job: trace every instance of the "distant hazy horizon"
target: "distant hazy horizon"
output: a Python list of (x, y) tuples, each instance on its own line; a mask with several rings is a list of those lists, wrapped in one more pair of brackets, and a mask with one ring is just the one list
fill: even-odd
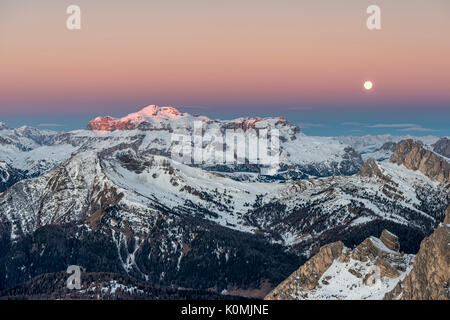
[[(211, 119), (230, 120), (242, 117), (282, 117), (298, 125), (305, 134), (317, 136), (349, 136), (382, 135), (389, 134), (395, 136), (436, 136), (441, 137), (450, 136), (450, 132), (447, 119), (443, 118), (440, 124), (434, 121), (431, 125), (434, 129), (428, 127), (421, 114), (414, 116), (410, 114), (408, 119), (417, 121), (405, 122), (402, 114), (392, 113), (390, 119), (384, 119), (377, 113), (364, 112), (364, 117), (361, 113), (326, 111), (329, 113), (334, 112), (333, 116), (324, 118), (329, 120), (322, 121), (315, 110), (306, 108), (301, 111), (294, 109), (276, 113), (270, 109), (252, 114), (247, 110), (228, 110), (226, 115), (214, 109), (189, 106), (175, 106), (178, 110), (195, 115), (207, 116)], [(0, 122), (4, 123), (11, 128), (17, 128), (26, 125), (40, 129), (59, 131), (69, 131), (81, 129), (85, 129), (88, 122), (98, 116), (111, 116), (119, 118), (125, 116), (128, 112), (116, 112), (89, 116), (71, 115), (49, 118), (45, 115), (28, 117), (0, 117)], [(141, 106), (132, 111), (137, 111), (144, 106)], [(334, 121), (330, 121), (331, 117)]]

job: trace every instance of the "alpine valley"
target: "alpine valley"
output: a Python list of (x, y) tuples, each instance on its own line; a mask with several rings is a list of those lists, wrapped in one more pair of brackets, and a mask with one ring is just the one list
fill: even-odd
[[(318, 137), (305, 135), (298, 126), (282, 118), (242, 118), (226, 121), (183, 113), (174, 108), (152, 105), (122, 118), (98, 117), (89, 122), (85, 130), (58, 132), (25, 127), (11, 129), (0, 122), (0, 297), (10, 299), (231, 299), (236, 298), (301, 299), (449, 298), (449, 242), (448, 238), (450, 186), (450, 140), (446, 137), (375, 136), (355, 137)], [(203, 135), (214, 137), (214, 133), (232, 129), (242, 131), (246, 137), (275, 129), (279, 132), (279, 165), (275, 167), (255, 165), (245, 158), (242, 163), (220, 164), (208, 162), (185, 164), (175, 161), (171, 155), (180, 145), (171, 138), (179, 131), (195, 132), (195, 121), (203, 123)], [(81, 289), (68, 290), (66, 268), (71, 265), (82, 266)], [(369, 268), (374, 265), (382, 267), (381, 286), (368, 286)], [(212, 138), (201, 143), (204, 160), (217, 151), (217, 142)]]

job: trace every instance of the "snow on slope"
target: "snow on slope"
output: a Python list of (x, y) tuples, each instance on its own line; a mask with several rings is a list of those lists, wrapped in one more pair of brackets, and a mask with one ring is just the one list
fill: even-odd
[(236, 181), (222, 175), (187, 166), (159, 156), (150, 156), (149, 158), (139, 160), (147, 163), (142, 172), (137, 172), (127, 169), (125, 163), (116, 160), (104, 162), (107, 177), (125, 193), (125, 200), (149, 206), (155, 203), (174, 210), (183, 211), (192, 206), (209, 211), (213, 214), (207, 218), (221, 225), (242, 231), (251, 232), (254, 228), (243, 224), (242, 216), (256, 200), (257, 196), (266, 196), (281, 187), (277, 184), (256, 182), (252, 183)]
[[(419, 172), (409, 170), (404, 167), (389, 163), (377, 163), (383, 177), (366, 177), (357, 174), (349, 177), (333, 177), (304, 180), (287, 183), (273, 195), (262, 199), (264, 205), (248, 213), (248, 218), (252, 219), (264, 229), (273, 231), (282, 235), (283, 243), (290, 246), (306, 246), (309, 253), (316, 244), (317, 240), (329, 234), (334, 236), (340, 232), (345, 235), (345, 231), (371, 222), (380, 221), (390, 222), (428, 232), (437, 224), (449, 200), (449, 194), (444, 185), (431, 179)], [(294, 219), (295, 224), (279, 222)], [(281, 207), (274, 211), (273, 204), (277, 204)]]
[[(298, 295), (294, 296), (295, 299), (320, 300), (382, 300), (387, 293), (394, 289), (398, 282), (404, 279), (407, 274), (411, 271), (413, 265), (414, 255), (403, 255), (397, 254), (405, 269), (396, 271), (400, 272), (398, 277), (379, 276), (379, 278), (375, 278), (376, 267), (375, 260), (368, 260), (364, 262), (350, 257), (348, 261), (341, 262), (339, 258), (335, 259), (332, 264), (323, 274), (319, 280), (319, 286), (312, 290), (308, 291), (306, 297), (304, 292), (300, 291)], [(374, 283), (368, 284), (363, 281), (371, 276), (374, 277)], [(388, 249), (384, 252), (390, 252), (391, 255), (397, 255)], [(379, 239), (372, 237), (373, 241), (381, 242)], [(344, 251), (349, 250), (349, 248), (344, 247)]]

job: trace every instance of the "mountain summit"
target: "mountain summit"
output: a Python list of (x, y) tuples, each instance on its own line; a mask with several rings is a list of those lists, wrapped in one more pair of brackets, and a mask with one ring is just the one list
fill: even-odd
[(102, 117), (98, 117), (90, 121), (87, 126), (88, 130), (106, 131), (125, 130), (130, 130), (138, 128), (141, 123), (159, 124), (160, 123), (175, 120), (186, 117), (193, 117), (187, 113), (182, 113), (174, 107), (166, 106), (161, 107), (154, 105), (150, 105), (137, 112), (129, 114), (122, 118), (116, 118), (108, 116)]

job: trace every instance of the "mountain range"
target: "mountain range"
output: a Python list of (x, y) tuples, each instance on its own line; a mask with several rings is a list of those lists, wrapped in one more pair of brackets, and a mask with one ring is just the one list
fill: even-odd
[[(325, 250), (332, 251), (330, 264), (343, 252), (352, 252), (362, 245), (385, 249), (381, 244), (388, 233), (396, 236), (403, 253), (393, 254), (402, 281), (408, 281), (408, 273), (424, 238), (433, 234), (443, 220), (450, 196), (448, 138), (376, 137), (314, 137), (305, 135), (298, 126), (282, 118), (242, 118), (226, 121), (183, 113), (174, 108), (151, 105), (124, 118), (98, 117), (88, 123), (85, 130), (57, 132), (25, 127), (11, 129), (0, 123), (0, 296), (12, 298), (101, 298), (158, 299), (254, 297), (263, 298), (296, 270)], [(252, 163), (249, 153), (231, 163), (214, 162), (214, 156), (222, 147), (214, 137), (228, 130), (238, 130), (247, 139), (277, 130), (279, 134), (278, 164), (273, 167)], [(184, 164), (171, 157), (180, 144), (172, 139), (174, 134), (195, 135), (196, 123), (202, 123), (201, 135), (209, 137), (200, 144), (204, 161)], [(79, 265), (85, 269), (82, 290), (70, 290), (64, 287), (68, 265)], [(363, 290), (356, 297), (382, 297)], [(327, 294), (316, 292), (314, 298), (331, 297)], [(396, 283), (391, 282), (387, 288), (393, 291)]]

